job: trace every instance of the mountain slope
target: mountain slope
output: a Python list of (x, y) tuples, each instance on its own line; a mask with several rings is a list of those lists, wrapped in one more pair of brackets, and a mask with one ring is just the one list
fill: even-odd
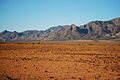
[(43, 40), (41, 41), (48, 40), (70, 40), (87, 39), (116, 39), (120, 38), (120, 18), (116, 18), (108, 21), (94, 21), (90, 22), (85, 25), (81, 26), (77, 26), (73, 24), (71, 25), (59, 26), (61, 25), (54, 27), (52, 27), (44, 31), (33, 30), (29, 30), (19, 33), (15, 31), (14, 32), (10, 32), (6, 30), (0, 33), (0, 41), (32, 41)]

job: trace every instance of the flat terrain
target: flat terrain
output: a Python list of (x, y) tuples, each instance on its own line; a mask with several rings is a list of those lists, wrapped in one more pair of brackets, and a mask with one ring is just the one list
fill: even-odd
[(62, 42), (56, 41), (49, 41), (23, 42), (0, 42), (0, 80), (120, 80), (120, 42), (118, 41), (94, 40), (77, 40), (73, 41), (60, 41)]

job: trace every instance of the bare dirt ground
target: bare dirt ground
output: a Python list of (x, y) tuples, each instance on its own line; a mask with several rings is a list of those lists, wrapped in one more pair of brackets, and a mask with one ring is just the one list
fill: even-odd
[(53, 41), (49, 42), (50, 41), (23, 42), (0, 42), (0, 80), (120, 80), (120, 42), (118, 41), (101, 41), (95, 40), (97, 41), (81, 40), (77, 40), (75, 41), (60, 41), (62, 42), (57, 41)]

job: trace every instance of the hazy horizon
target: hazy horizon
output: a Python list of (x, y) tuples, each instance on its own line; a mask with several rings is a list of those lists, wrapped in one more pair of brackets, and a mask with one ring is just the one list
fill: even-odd
[(120, 0), (82, 0), (0, 0), (0, 32), (4, 31), (5, 30), (12, 31), (16, 31), (21, 32), (27, 30), (44, 30), (54, 26), (61, 25), (67, 25), (74, 24), (79, 26), (82, 25), (87, 24), (88, 22), (97, 20), (104, 21), (109, 20), (120, 17)]
[[(58, 25), (54, 26), (47, 27), (47, 29), (28, 29), (21, 31), (11, 30), (7, 30), (7, 29), (0, 31), (1, 32), (6, 31), (6, 30), (12, 32), (16, 31), (17, 32), (22, 32), (32, 30), (42, 31), (46, 30), (52, 27), (55, 27), (60, 26)], [(93, 22), (91, 21), (89, 22), (88, 22), (84, 24), (83, 25), (86, 25), (88, 23)], [(78, 25), (74, 24), (74, 25), (78, 26), (82, 26), (82, 25)], [(59, 25), (61, 26), (66, 26), (67, 24), (64, 25)], [(109, 21), (109, 20), (105, 20), (105, 21)], [(116, 17), (119, 18), (120, 18), (120, 17)], [(95, 21), (97, 20), (92, 20)], [(103, 20), (98, 20), (101, 21)], [(72, 24), (68, 24), (71, 25), (72, 25)], [(116, 18), (112, 18), (114, 19)], [(110, 21), (111, 20), (112, 20), (111, 18)]]

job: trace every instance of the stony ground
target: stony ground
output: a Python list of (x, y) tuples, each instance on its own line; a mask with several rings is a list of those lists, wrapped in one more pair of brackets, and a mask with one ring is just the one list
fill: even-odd
[(82, 41), (84, 42), (78, 41), (70, 41), (68, 42), (34, 42), (36, 43), (31, 42), (23, 43), (13, 42), (9, 42), (5, 43), (1, 42), (0, 47), (0, 80), (120, 80), (120, 42), (102, 41)]

